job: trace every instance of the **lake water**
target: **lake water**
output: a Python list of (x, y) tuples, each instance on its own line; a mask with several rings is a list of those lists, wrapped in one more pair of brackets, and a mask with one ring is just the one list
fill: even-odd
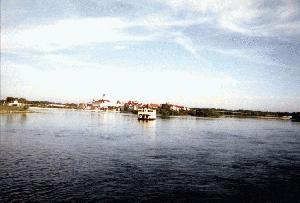
[(40, 113), (5, 115), (0, 115), (1, 122), (0, 147), (0, 202), (21, 201), (86, 201), (175, 202), (198, 201), (244, 201), (248, 202), (275, 201), (300, 201), (300, 124), (288, 121), (248, 119), (207, 119), (191, 117), (164, 119), (148, 122), (138, 122), (135, 115), (116, 113), (106, 113), (62, 110), (40, 110)]

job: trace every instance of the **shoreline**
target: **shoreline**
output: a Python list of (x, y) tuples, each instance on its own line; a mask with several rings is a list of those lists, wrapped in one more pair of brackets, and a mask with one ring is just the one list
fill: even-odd
[[(53, 110), (57, 111), (61, 110), (76, 111), (90, 112), (113, 113), (132, 114), (134, 115), (135, 114), (131, 112), (113, 111), (109, 111), (89, 110), (79, 109), (65, 108), (61, 108), (33, 107), (29, 107), (29, 109), (25, 109), (23, 110), (11, 108), (4, 109), (0, 109), (0, 115), (8, 114), (37, 113), (39, 113), (35, 111), (31, 111), (30, 109), (35, 110)], [(292, 121), (292, 119), (290, 118), (271, 116), (241, 116), (229, 115), (225, 115), (217, 117), (213, 116), (201, 116), (183, 115), (169, 116), (165, 117), (162, 115), (157, 114), (159, 115), (156, 116), (162, 119), (175, 118), (190, 117), (195, 118), (212, 119), (231, 118), (250, 119), (254, 119), (281, 120)]]
[(25, 113), (23, 114), (28, 113), (37, 113), (33, 111), (24, 110), (26, 111), (22, 110), (13, 110), (11, 111), (0, 111), (0, 115), (9, 114), (20, 114)]
[(27, 106), (18, 106), (20, 107), (15, 106), (1, 105), (0, 108), (0, 114), (8, 114), (23, 113), (29, 113), (31, 112)]

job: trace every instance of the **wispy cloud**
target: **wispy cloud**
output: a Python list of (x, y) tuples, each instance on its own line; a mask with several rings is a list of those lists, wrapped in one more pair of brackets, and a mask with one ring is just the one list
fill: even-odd
[(175, 34), (175, 42), (182, 46), (183, 48), (194, 56), (197, 56), (197, 51), (195, 47), (193, 45), (190, 39), (179, 33), (175, 33), (174, 36)]
[(151, 39), (151, 35), (135, 36), (129, 34), (124, 31), (133, 25), (130, 23), (118, 18), (106, 18), (92, 18), (70, 19), (60, 20), (52, 24), (42, 25), (34, 27), (18, 28), (6, 30), (3, 31), (3, 38), (2, 51), (17, 50), (33, 50), (46, 52), (50, 52), (55, 50), (73, 47), (82, 45), (87, 46), (96, 43), (110, 43), (115, 42), (138, 41), (143, 41)]
[[(266, 1), (252, 0), (232, 0), (228, 1), (218, 0), (205, 0), (201, 1), (189, 0), (177, 0), (173, 1), (169, 0), (167, 2), (169, 6), (178, 12), (183, 10), (187, 10), (194, 13), (193, 17), (198, 16), (198, 18), (205, 16), (209, 16), (211, 19), (211, 23), (214, 23), (221, 28), (234, 32), (241, 33), (246, 35), (263, 36), (293, 35), (300, 35), (300, 22), (299, 13), (297, 13), (297, 8), (299, 5), (296, 0), (280, 1), (272, 4)], [(273, 7), (269, 8), (270, 4)]]
[[(165, 4), (172, 9), (172, 13), (150, 13), (133, 20), (122, 17), (73, 18), (57, 20), (53, 22), (37, 26), (18, 27), (5, 29), (2, 29), (1, 35), (2, 39), (2, 52), (16, 50), (33, 50), (49, 52), (59, 49), (67, 48), (98, 43), (133, 42), (140, 42), (159, 39), (172, 39), (193, 55), (198, 53), (192, 44), (190, 38), (184, 34), (184, 30), (189, 27), (205, 23), (213, 25), (220, 29), (224, 29), (233, 32), (249, 35), (259, 36), (286, 35), (296, 35), (300, 34), (300, 19), (296, 11), (296, 2), (291, 0), (287, 1), (280, 1), (275, 8), (270, 9), (260, 1), (254, 0), (233, 0), (229, 1), (215, 0), (205, 0), (201, 1), (187, 0), (178, 0), (172, 1), (168, 0)], [(128, 30), (138, 27), (147, 31), (142, 34), (137, 33), (129, 33)], [(181, 19), (175, 16), (184, 11), (189, 11), (193, 14), (185, 14)]]

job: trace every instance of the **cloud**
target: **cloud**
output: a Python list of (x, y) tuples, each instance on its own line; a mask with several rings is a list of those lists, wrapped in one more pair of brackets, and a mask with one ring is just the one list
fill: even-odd
[[(24, 51), (25, 50), (47, 52), (79, 46), (87, 46), (99, 43), (138, 42), (161, 39), (167, 40), (171, 39), (193, 55), (198, 54), (191, 42), (191, 36), (186, 36), (184, 29), (201, 24), (209, 24), (215, 27), (220, 32), (224, 29), (231, 32), (252, 36), (268, 36), (291, 35), (296, 36), (300, 34), (300, 24), (297, 1), (289, 0), (271, 4), (266, 1), (250, 0), (231, 0), (227, 1), (219, 0), (168, 0), (164, 3), (160, 2), (156, 2), (156, 4), (165, 4), (169, 10), (165, 8), (157, 12), (146, 13), (140, 13), (138, 18), (130, 19), (125, 16), (84, 18), (78, 17), (49, 21), (45, 24), (41, 24), (37, 26), (19, 26), (7, 28), (2, 28), (1, 36), (2, 40), (2, 52), (18, 50)], [(128, 32), (137, 28), (145, 30), (142, 34), (137, 32)], [(153, 1), (152, 6), (156, 5)]]
[(233, 58), (239, 58), (249, 62), (253, 64), (260, 64), (266, 67), (266, 66), (274, 68), (281, 68), (276, 70), (287, 70), (295, 72), (299, 69), (298, 67), (277, 62), (274, 62), (271, 57), (267, 56), (266, 52), (265, 50), (257, 49), (225, 49), (211, 48), (207, 50), (217, 53)]
[(95, 18), (69, 19), (59, 20), (51, 24), (42, 25), (34, 27), (20, 28), (11, 29), (3, 31), (3, 40), (2, 49), (3, 51), (16, 50), (33, 50), (45, 52), (50, 52), (55, 50), (68, 48), (83, 45), (87, 46), (96, 43), (124, 42), (129, 41), (143, 41), (151, 39), (151, 35), (135, 36), (125, 32), (125, 29), (131, 27), (132, 24), (118, 18), (110, 18), (106, 17), (104, 18)]
[[(47, 24), (31, 27), (17, 27), (13, 29), (4, 29), (1, 34), (3, 38), (2, 47), (2, 52), (21, 51), (27, 50), (31, 51), (48, 52), (80, 46), (87, 46), (99, 43), (109, 43), (132, 42), (142, 42), (152, 40), (159, 38), (164, 38), (170, 34), (167, 30), (168, 27), (177, 26), (185, 26), (185, 22), (172, 22), (164, 16), (160, 15), (151, 16), (153, 15), (129, 22), (127, 20), (115, 17), (90, 18), (64, 19), (56, 21), (51, 24)], [(135, 28), (141, 28), (147, 31), (141, 34), (137, 32), (130, 33), (129, 31)], [(184, 43), (182, 38), (177, 37), (176, 41), (187, 44), (186, 39)], [(114, 45), (115, 49), (121, 49), (119, 45)]]
[[(50, 52), (62, 49), (66, 49), (79, 46), (88, 46), (99, 43), (141, 42), (153, 40), (171, 40), (180, 45), (193, 56), (197, 55), (197, 51), (192, 42), (194, 36), (188, 36), (184, 33), (187, 28), (203, 24), (211, 25), (217, 28), (218, 33), (225, 29), (230, 32), (253, 36), (262, 36), (295, 35), (300, 34), (300, 22), (295, 1), (281, 1), (270, 9), (260, 1), (254, 0), (232, 0), (228, 1), (216, 0), (204, 0), (200, 1), (192, 0), (167, 0), (165, 4), (171, 9), (160, 12), (141, 14), (138, 18), (130, 19), (123, 16), (107, 17), (72, 18), (57, 20), (36, 26), (19, 26), (7, 28), (3, 28), (1, 33), (2, 43), (2, 52), (31, 50), (30, 51)], [(137, 29), (144, 30), (144, 33), (138, 33)], [(112, 45), (117, 48), (116, 44)]]
[(273, 2), (254, 0), (231, 0), (227, 1), (219, 0), (203, 0), (199, 1), (193, 0), (169, 0), (166, 4), (176, 12), (180, 12), (184, 11), (193, 12), (193, 18), (197, 18), (201, 19), (203, 16), (211, 18), (211, 23), (214, 23), (221, 28), (233, 32), (235, 32), (247, 35), (258, 36), (267, 36), (290, 35), (300, 35), (300, 26), (299, 13), (297, 13), (299, 6), (296, 0), (279, 1), (275, 3)]
[[(89, 46), (101, 43), (111, 43), (114, 49), (119, 50), (123, 49), (126, 47), (118, 45), (123, 42), (142, 42), (159, 39), (170, 40), (182, 46), (188, 52), (195, 56), (197, 54), (196, 50), (193, 46), (191, 40), (182, 33), (180, 29), (193, 24), (194, 20), (180, 20), (174, 21), (169, 15), (154, 14), (150, 14), (136, 20), (129, 21), (125, 19), (116, 17), (85, 18), (69, 19), (64, 19), (56, 21), (50, 24), (43, 24), (38, 26), (28, 27), (16, 27), (13, 29), (4, 29), (1, 34), (3, 38), (2, 48), (2, 52), (34, 51), (41, 52), (52, 52), (57, 50), (73, 48), (79, 46)], [(173, 26), (179, 28), (176, 31), (172, 30)], [(140, 34), (138, 30), (144, 30), (144, 32)]]
[(194, 56), (197, 56), (197, 51), (195, 47), (193, 45), (190, 39), (181, 34), (177, 34), (179, 33), (175, 34), (175, 42), (183, 47), (183, 48)]

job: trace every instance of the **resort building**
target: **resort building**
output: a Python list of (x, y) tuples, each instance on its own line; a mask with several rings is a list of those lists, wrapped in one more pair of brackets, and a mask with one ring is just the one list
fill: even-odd
[(170, 109), (176, 111), (180, 111), (189, 110), (189, 108), (184, 106), (176, 105), (170, 105)]
[(184, 106), (171, 104), (167, 103), (166, 104), (162, 104), (161, 107), (163, 109), (167, 109), (175, 111), (187, 111), (191, 109), (189, 108)]
[(17, 99), (15, 100), (13, 101), (15, 102), (9, 103), (8, 102), (8, 106), (22, 107), (26, 105), (22, 103), (19, 103)]
[(142, 107), (143, 104), (136, 101), (131, 101), (129, 100), (126, 104), (125, 102), (125, 106), (130, 110), (135, 110), (135, 111), (139, 109), (141, 107)]

